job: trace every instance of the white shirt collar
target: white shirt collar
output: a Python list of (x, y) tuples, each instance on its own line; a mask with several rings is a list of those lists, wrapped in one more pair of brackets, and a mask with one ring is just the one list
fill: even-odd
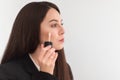
[(40, 67), (35, 61), (32, 57), (31, 54), (29, 54), (30, 58), (31, 59), (38, 70), (39, 71), (40, 71)]

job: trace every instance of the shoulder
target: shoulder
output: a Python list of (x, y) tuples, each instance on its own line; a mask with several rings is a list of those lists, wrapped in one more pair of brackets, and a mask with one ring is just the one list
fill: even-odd
[(17, 71), (20, 71), (22, 68), (22, 64), (17, 60), (15, 61), (11, 61), (7, 63), (3, 64), (0, 64), (0, 74), (1, 72), (1, 71), (5, 73), (9, 73), (12, 74)]
[(2, 64), (0, 64), (0, 69), (14, 69), (18, 68), (19, 65), (20, 67), (20, 63), (17, 61), (12, 61)]
[[(0, 80), (2, 80), (1, 78), (5, 78), (5, 80), (6, 80), (6, 77), (7, 79), (13, 80), (17, 78), (22, 77), (19, 79), (24, 78), (23, 76), (29, 77), (29, 75), (27, 73), (24, 68), (23, 62), (21, 60), (13, 60), (13, 61), (9, 61), (8, 63), (5, 63), (5, 64), (0, 64), (0, 76), (2, 76), (2, 77), (0, 77)], [(22, 74), (22, 75), (21, 75)], [(3, 80), (4, 80), (4, 79)]]
[(24, 57), (19, 57), (21, 58), (16, 58), (9, 61), (5, 63), (1, 64), (0, 65), (0, 69), (4, 69), (6, 71), (11, 72), (15, 72), (20, 70), (23, 69), (24, 65), (24, 59), (25, 61)]
[(15, 80), (16, 79), (16, 75), (20, 69), (18, 65), (19, 64), (15, 64), (18, 62), (12, 62), (14, 61), (3, 64), (0, 64), (0, 77), (1, 75), (0, 80), (8, 80), (6, 79)]

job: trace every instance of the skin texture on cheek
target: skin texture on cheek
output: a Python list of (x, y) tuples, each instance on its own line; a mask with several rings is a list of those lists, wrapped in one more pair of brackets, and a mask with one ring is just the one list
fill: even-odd
[(51, 32), (51, 41), (53, 44), (54, 49), (56, 45), (57, 37), (58, 37), (56, 32)]
[(48, 41), (48, 33), (50, 32), (42, 32), (41, 35), (41, 43), (45, 43), (43, 42)]
[(45, 31), (47, 32), (43, 32), (41, 35), (41, 42), (44, 43), (45, 41), (49, 41), (49, 32), (51, 33), (50, 41), (51, 41), (53, 45), (52, 45), (55, 49), (59, 49), (60, 44), (58, 42), (58, 33), (56, 31)]
[(42, 30), (41, 33), (41, 42), (44, 43), (45, 41), (49, 41), (49, 32), (51, 34), (50, 39), (51, 42), (52, 40), (53, 42), (55, 33), (49, 30)]

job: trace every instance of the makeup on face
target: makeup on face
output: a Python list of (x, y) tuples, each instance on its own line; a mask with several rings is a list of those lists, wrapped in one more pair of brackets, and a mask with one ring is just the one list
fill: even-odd
[(48, 36), (48, 40), (44, 42), (44, 47), (51, 45), (52, 48), (51, 36), (51, 33), (49, 31)]

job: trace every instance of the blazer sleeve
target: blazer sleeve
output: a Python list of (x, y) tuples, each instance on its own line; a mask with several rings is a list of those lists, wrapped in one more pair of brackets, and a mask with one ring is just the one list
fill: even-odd
[[(42, 72), (42, 71), (39, 72), (40, 71), (36, 72), (36, 73), (31, 75), (31, 79), (30, 80), (57, 80), (57, 78), (55, 76), (45, 72)], [(0, 80), (22, 80), (22, 78), (21, 79), (17, 79), (18, 78), (11, 74), (11, 73), (9, 73), (9, 71), (6, 70), (4, 67), (0, 66)], [(22, 77), (22, 76), (21, 76)], [(27, 80), (28, 80), (28, 79)]]
[(39, 71), (41, 72), (36, 73), (33, 75), (32, 76), (32, 80), (58, 80), (55, 76), (45, 72)]
[[(33, 77), (29, 80), (56, 80), (58, 79), (54, 76), (48, 73), (43, 72), (39, 71), (41, 72), (35, 74), (30, 77)], [(16, 77), (10, 74), (6, 72), (8, 71), (6, 71), (2, 68), (0, 66), (0, 80), (17, 80), (19, 79), (15, 78)]]
[[(32, 80), (58, 80), (55, 76), (45, 72), (40, 71), (40, 72), (35, 74), (32, 76)], [(69, 64), (68, 63), (69, 75), (71, 76), (71, 80), (74, 80), (71, 68)]]
[[(32, 80), (58, 80), (55, 76), (45, 72), (40, 71), (39, 73), (34, 74), (34, 77), (33, 75)], [(69, 75), (71, 76), (71, 80), (74, 80), (71, 68), (69, 64), (68, 63)]]

